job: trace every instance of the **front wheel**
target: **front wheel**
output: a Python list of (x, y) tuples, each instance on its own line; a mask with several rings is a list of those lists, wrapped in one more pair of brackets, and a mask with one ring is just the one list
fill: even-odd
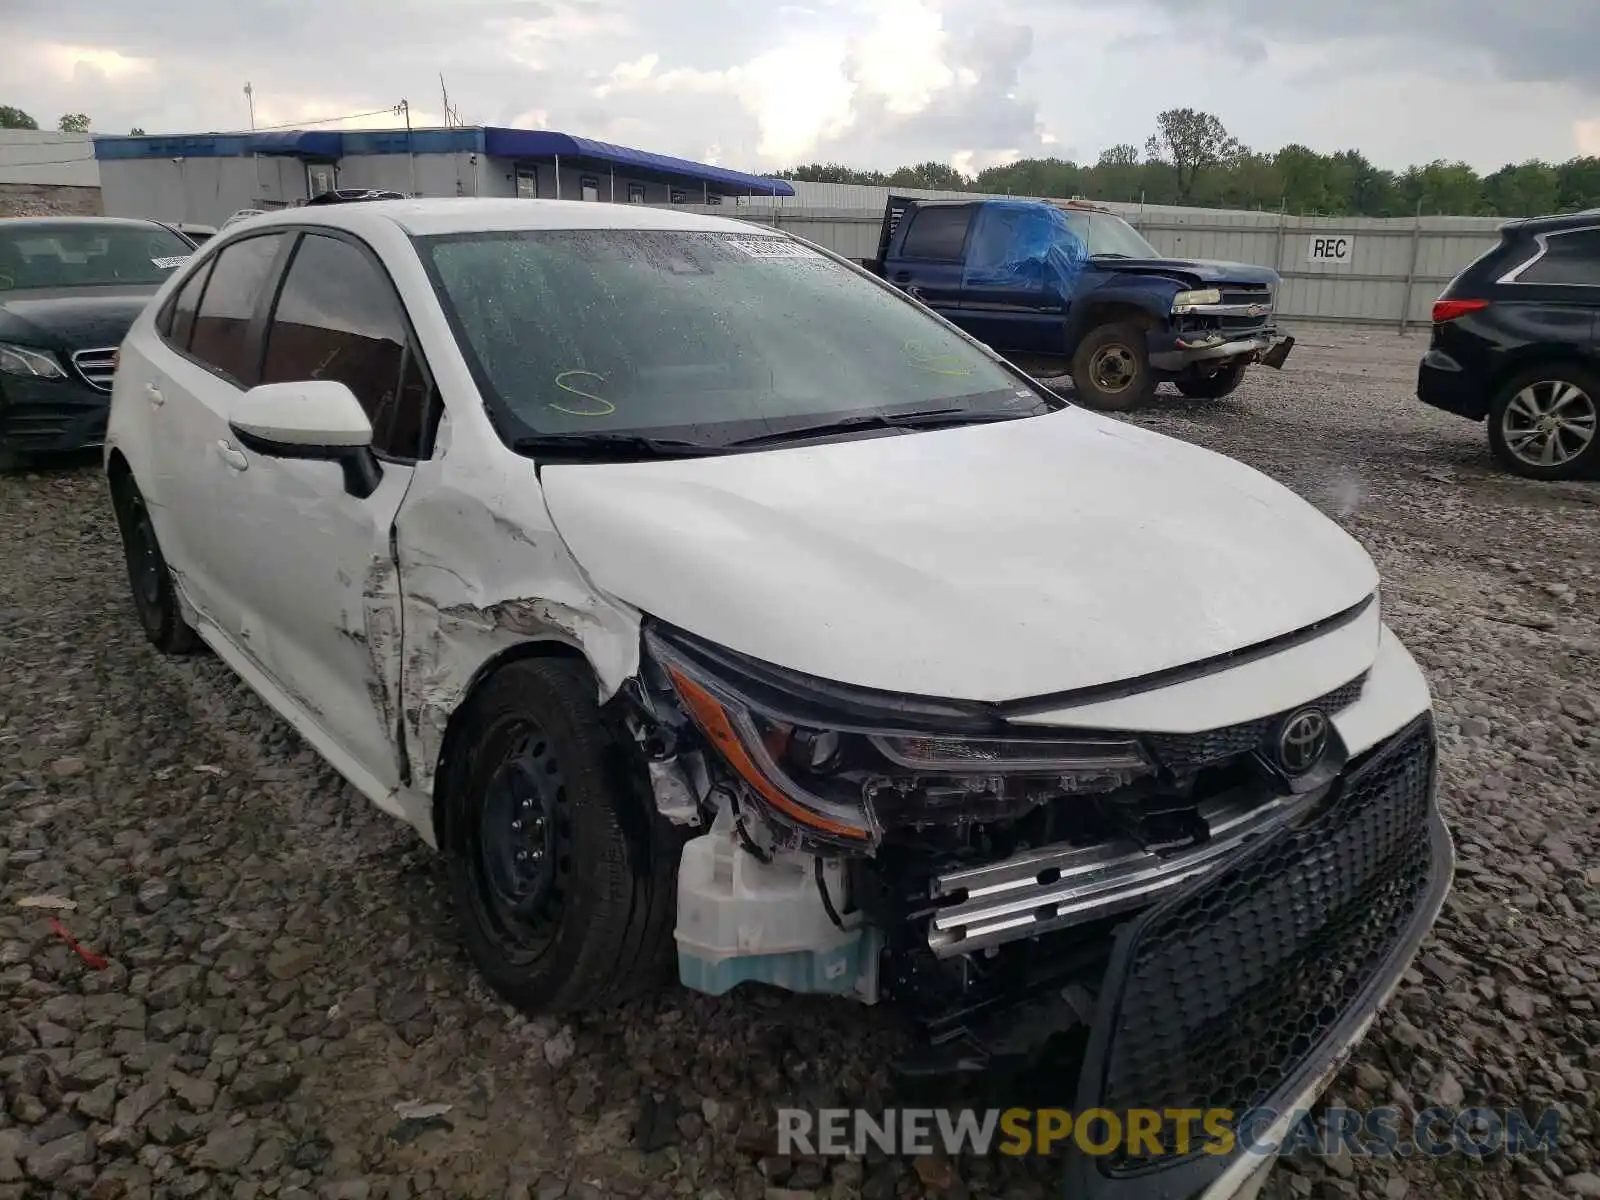
[(679, 841), (659, 816), (638, 754), (599, 708), (594, 681), (582, 664), (556, 657), (514, 661), (491, 676), (469, 701), (447, 774), (442, 835), (455, 910), (469, 954), (486, 980), (501, 996), (526, 1011), (578, 1011), (611, 1004), (664, 981), (672, 956)]
[(1118, 322), (1093, 328), (1080, 343), (1072, 359), (1072, 376), (1076, 392), (1086, 406), (1102, 411), (1131, 411), (1143, 405), (1154, 393), (1155, 381), (1149, 364), (1146, 334), (1139, 326), (1130, 322)]
[(1233, 393), (1243, 381), (1247, 364), (1241, 361), (1226, 366), (1209, 375), (1187, 374), (1176, 379), (1175, 383), (1182, 396), (1193, 399), (1221, 399)]
[(1504, 385), (1491, 403), (1488, 424), (1490, 446), (1497, 459), (1512, 472), (1527, 478), (1552, 481), (1578, 478), (1595, 472), (1600, 464), (1600, 375), (1578, 366), (1556, 365), (1525, 370)]

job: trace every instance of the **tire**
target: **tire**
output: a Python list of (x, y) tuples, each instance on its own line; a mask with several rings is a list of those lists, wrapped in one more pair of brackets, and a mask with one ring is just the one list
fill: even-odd
[(1491, 401), (1487, 430), (1493, 454), (1506, 469), (1525, 478), (1551, 481), (1573, 479), (1600, 473), (1600, 373), (1567, 363), (1525, 369), (1506, 382)]
[(446, 767), (442, 841), (456, 915), (471, 959), (495, 992), (523, 1011), (556, 1013), (607, 1006), (668, 982), (675, 949), (673, 934), (680, 841), (658, 813), (638, 753), (598, 706), (594, 680), (582, 664), (563, 658), (533, 658), (512, 663), (493, 674), (470, 699)]
[(1073, 356), (1071, 372), (1076, 392), (1086, 406), (1101, 411), (1131, 412), (1146, 403), (1154, 393), (1155, 381), (1149, 364), (1145, 330), (1130, 322), (1117, 322), (1093, 328), (1082, 340)]
[(141, 493), (131, 475), (123, 473), (113, 478), (111, 485), (114, 508), (123, 546), (134, 607), (148, 640), (162, 652), (171, 655), (186, 655), (200, 648), (199, 638), (183, 617), (170, 572), (163, 555)]
[(1221, 399), (1233, 393), (1242, 383), (1248, 363), (1238, 362), (1225, 367), (1209, 376), (1188, 375), (1180, 377), (1174, 381), (1181, 394), (1188, 398), (1214, 400)]

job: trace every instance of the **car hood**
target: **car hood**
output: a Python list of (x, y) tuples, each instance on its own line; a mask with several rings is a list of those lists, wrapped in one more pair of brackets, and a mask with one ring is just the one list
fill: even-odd
[(1232, 283), (1277, 286), (1281, 280), (1279, 274), (1270, 268), (1249, 264), (1219, 261), (1164, 259), (1102, 259), (1097, 264), (1106, 270), (1124, 274), (1151, 274), (1182, 278), (1194, 285), (1204, 284)]
[(48, 349), (67, 351), (118, 346), (137, 316), (161, 285), (45, 289), (0, 292), (0, 341), (13, 341)]
[(1308, 503), (1256, 471), (1220, 455), (1076, 408), (1033, 418), (709, 458), (545, 466), (540, 474), (551, 517), (580, 565), (607, 592), (694, 634), (756, 658), (830, 680), (910, 694), (987, 701), (1018, 699), (1109, 683), (1213, 657), (1303, 628), (1357, 604), (1377, 587), (1376, 569), (1359, 544)]

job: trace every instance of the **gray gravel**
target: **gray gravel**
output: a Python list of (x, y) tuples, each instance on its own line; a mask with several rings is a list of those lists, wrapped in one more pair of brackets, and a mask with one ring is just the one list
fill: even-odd
[[(492, 1197), (1046, 1197), (1060, 1190), (1043, 1166), (1004, 1161), (819, 1163), (776, 1158), (768, 1127), (775, 1105), (884, 1104), (886, 1063), (902, 1034), (890, 1013), (768, 992), (717, 1000), (677, 990), (610, 1014), (562, 1023), (521, 1018), (492, 999), (469, 971), (450, 924), (432, 854), (351, 791), (215, 659), (163, 660), (145, 645), (132, 616), (112, 522), (92, 463), (0, 482), (0, 1197), (278, 1197), (284, 1200)], [(1198, 405), (1165, 396), (1137, 421), (1240, 457), (1288, 482), (1337, 517), (1370, 548), (1384, 574), (1384, 609), (1432, 678), (1444, 733), (1444, 798), (1461, 854), (1457, 889), (1422, 960), (1330, 1095), (1349, 1104), (1559, 1106), (1565, 1115), (1560, 1150), (1546, 1160), (1291, 1161), (1273, 1181), (1277, 1197), (1600, 1196), (1596, 1089), (1600, 1084), (1600, 856), (1595, 853), (1600, 812), (1600, 488), (1529, 485), (1498, 473), (1476, 428), (1408, 400), (1419, 345), (1415, 338), (1311, 329), (1282, 375), (1261, 371), (1230, 401)], [(55, 897), (72, 908), (18, 908), (21, 897)], [(97, 970), (60, 933), (109, 963)]]

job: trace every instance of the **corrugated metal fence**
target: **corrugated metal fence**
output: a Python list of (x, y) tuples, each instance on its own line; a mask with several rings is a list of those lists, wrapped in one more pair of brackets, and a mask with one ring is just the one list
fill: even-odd
[[(1278, 308), (1283, 319), (1391, 324), (1399, 328), (1429, 322), (1432, 303), (1453, 276), (1498, 242), (1499, 218), (1427, 217), (1408, 219), (1300, 217), (1277, 213), (1109, 204), (1166, 256), (1242, 262), (1273, 267), (1285, 279)], [(755, 198), (730, 207), (694, 208), (698, 211), (775, 225), (851, 258), (874, 257), (886, 189), (846, 185), (797, 185), (799, 202), (813, 201), (812, 191), (838, 190), (840, 200), (856, 202), (847, 208)], [(897, 194), (971, 198), (969, 193), (925, 193), (896, 189)]]

